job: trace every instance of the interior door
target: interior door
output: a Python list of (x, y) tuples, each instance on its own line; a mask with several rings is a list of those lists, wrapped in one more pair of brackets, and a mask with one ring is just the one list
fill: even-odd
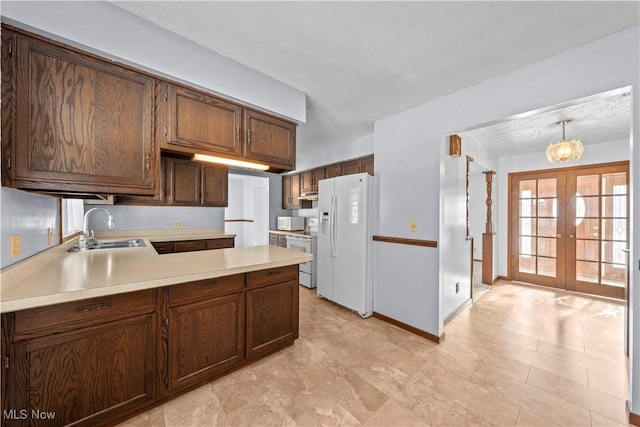
[(629, 213), (628, 192), (628, 161), (584, 167), (566, 168), (549, 171), (510, 174), (510, 250), (510, 276), (514, 280), (616, 298), (624, 300), (627, 278), (625, 250), (628, 246)]

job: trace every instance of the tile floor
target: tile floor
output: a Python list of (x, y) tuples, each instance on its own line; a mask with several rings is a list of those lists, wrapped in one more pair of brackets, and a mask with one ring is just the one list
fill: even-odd
[(500, 282), (445, 326), (446, 339), (439, 345), (373, 318), (365, 319), (316, 296), (314, 290), (300, 289), (300, 338), (293, 346), (127, 421), (120, 426), (339, 426), (461, 426), (468, 425), (491, 426), (603, 426), (626, 425), (627, 374), (626, 359), (623, 354), (623, 305), (552, 290)]

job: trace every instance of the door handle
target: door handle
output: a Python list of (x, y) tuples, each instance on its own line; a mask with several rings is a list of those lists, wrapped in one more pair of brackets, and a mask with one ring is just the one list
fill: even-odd
[(561, 237), (562, 239), (562, 234), (560, 233), (559, 232), (556, 236), (556, 238), (560, 239)]
[(573, 239), (575, 237), (572, 233), (571, 235), (570, 233), (569, 238)]

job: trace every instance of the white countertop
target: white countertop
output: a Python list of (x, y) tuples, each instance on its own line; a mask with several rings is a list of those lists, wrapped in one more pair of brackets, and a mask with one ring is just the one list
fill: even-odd
[[(145, 239), (146, 248), (134, 248), (103, 249), (74, 252), (67, 251), (76, 241), (70, 241), (0, 271), (0, 312), (8, 312), (58, 303), (171, 285), (180, 283), (302, 263), (312, 260), (312, 255), (305, 253), (269, 245), (241, 248), (234, 248), (158, 255), (150, 243), (149, 239)], [(154, 235), (151, 240), (157, 240)]]

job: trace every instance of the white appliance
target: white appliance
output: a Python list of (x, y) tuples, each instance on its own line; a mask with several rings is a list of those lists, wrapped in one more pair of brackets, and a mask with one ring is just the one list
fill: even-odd
[(319, 181), (319, 192), (318, 203), (319, 219), (317, 265), (317, 294), (357, 312), (363, 317), (371, 317), (373, 310), (373, 280), (371, 252), (372, 203), (373, 177), (366, 173), (360, 173), (332, 178)]
[[(311, 254), (313, 255), (317, 253), (317, 236), (289, 234), (286, 236), (287, 248)], [(299, 283), (308, 288), (315, 288), (317, 280), (317, 263), (313, 260), (299, 265)]]
[(305, 226), (305, 217), (283, 216), (277, 216), (277, 229), (280, 230), (287, 231), (304, 230)]

